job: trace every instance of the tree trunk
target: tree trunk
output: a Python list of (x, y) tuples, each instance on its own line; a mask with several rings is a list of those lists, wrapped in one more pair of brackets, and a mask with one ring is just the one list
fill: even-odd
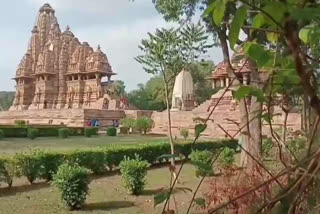
[[(171, 115), (170, 110), (169, 93), (168, 84), (165, 80), (165, 93), (166, 99), (167, 111), (168, 127), (169, 143), (170, 141), (171, 153), (173, 155), (175, 155), (175, 150), (173, 138), (172, 133), (172, 132)], [(173, 156), (171, 159), (171, 164), (174, 168), (175, 164), (175, 159)]]
[[(248, 122), (248, 114), (246, 101), (245, 99), (241, 99), (239, 103), (240, 117), (240, 128), (244, 127), (241, 132), (240, 138), (241, 140), (241, 145), (247, 152), (249, 148), (248, 149), (250, 130), (247, 128), (249, 127)], [(229, 51), (226, 34), (226, 27), (223, 27), (222, 29), (218, 31), (218, 35), (223, 53), (224, 63), (227, 63), (227, 71), (228, 75), (231, 79), (236, 78), (235, 74), (231, 67), (230, 62), (230, 58)], [(241, 151), (241, 155), (240, 162), (241, 166), (245, 166), (247, 165), (248, 157), (247, 153), (242, 150)], [(242, 84), (241, 83), (238, 79), (234, 79), (233, 84), (236, 85), (240, 86)]]
[[(249, 141), (248, 145), (249, 153), (257, 159), (261, 159), (262, 153), (262, 128), (261, 117), (258, 115), (261, 115), (262, 111), (262, 103), (257, 100), (257, 97), (253, 96), (252, 95), (250, 106), (249, 121), (251, 121), (249, 124), (250, 135), (249, 136)], [(248, 59), (248, 66), (251, 71), (251, 76), (250, 85), (256, 88), (258, 88), (262, 89), (263, 87), (262, 81), (256, 68), (255, 64), (252, 60)], [(256, 163), (252, 158), (248, 157), (248, 170), (253, 170), (256, 165)]]

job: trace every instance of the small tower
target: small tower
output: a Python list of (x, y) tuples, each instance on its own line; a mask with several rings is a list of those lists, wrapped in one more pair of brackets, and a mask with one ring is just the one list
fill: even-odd
[(190, 73), (185, 69), (183, 69), (177, 76), (175, 80), (175, 82), (172, 97), (172, 109), (170, 110), (190, 111), (194, 108), (194, 86), (192, 77)]

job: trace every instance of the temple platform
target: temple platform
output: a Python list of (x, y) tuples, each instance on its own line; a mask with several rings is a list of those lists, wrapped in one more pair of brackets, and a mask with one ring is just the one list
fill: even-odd
[(88, 121), (95, 119), (99, 120), (101, 126), (103, 127), (112, 126), (112, 120), (119, 120), (125, 117), (125, 112), (122, 110), (110, 110), (88, 109), (42, 109), (40, 110), (24, 110), (2, 111), (0, 113), (0, 125), (14, 125), (16, 120), (22, 120), (26, 121), (30, 125), (65, 125), (68, 127), (85, 127)]

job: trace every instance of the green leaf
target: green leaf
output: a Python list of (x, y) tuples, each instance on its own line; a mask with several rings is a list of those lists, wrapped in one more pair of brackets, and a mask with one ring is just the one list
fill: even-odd
[(310, 43), (309, 42), (309, 37), (310, 33), (312, 30), (311, 26), (310, 25), (303, 28), (299, 31), (299, 38), (306, 44)]
[(234, 47), (239, 37), (240, 30), (246, 18), (247, 14), (247, 7), (248, 6), (244, 5), (237, 10), (231, 24), (229, 35), (230, 46), (234, 51)]
[(238, 101), (239, 100), (248, 96), (253, 96), (257, 98), (258, 102), (263, 102), (265, 99), (264, 94), (262, 89), (255, 88), (248, 86), (241, 86), (235, 93), (235, 97)]
[(309, 7), (299, 8), (296, 7), (292, 9), (291, 13), (291, 17), (296, 20), (299, 21), (308, 21), (318, 19), (320, 18), (320, 8), (315, 7), (313, 8)]
[(275, 43), (278, 39), (279, 35), (278, 34), (273, 32), (269, 32), (268, 34), (267, 32), (267, 38), (270, 42)]
[(214, 2), (215, 4), (213, 12), (213, 19), (214, 23), (218, 26), (220, 26), (225, 13), (226, 5), (226, 3), (229, 1), (227, 0), (217, 0)]
[(207, 127), (207, 125), (205, 124), (197, 124), (195, 127), (195, 135), (198, 136), (203, 132), (204, 132)]
[(271, 19), (267, 16), (264, 15), (269, 24), (273, 26), (276, 26), (276, 24), (273, 20), (275, 20), (277, 22), (281, 24), (282, 21), (286, 12), (287, 12), (287, 8), (286, 5), (281, 2), (275, 1), (271, 1), (273, 2), (269, 2), (267, 5), (263, 7), (263, 11), (264, 11), (272, 17), (273, 19)]
[(264, 18), (263, 14), (260, 13), (258, 14), (253, 18), (252, 27), (255, 28), (259, 28), (265, 24), (266, 22), (265, 18)]
[(197, 205), (203, 209), (205, 209), (206, 205), (205, 199), (201, 198), (197, 198), (195, 199), (194, 200), (194, 201)]
[(270, 66), (272, 66), (273, 65), (274, 55), (272, 52), (266, 50), (260, 45), (255, 43), (249, 42), (248, 42), (244, 44), (244, 50), (245, 54), (255, 61), (259, 67)]
[(169, 197), (169, 193), (167, 191), (163, 191), (165, 192), (162, 192), (158, 194), (157, 193), (154, 197), (154, 207), (158, 206), (157, 205), (162, 203)]
[(216, 4), (217, 3), (213, 2), (208, 6), (210, 7), (207, 7), (207, 8), (202, 15), (202, 17), (206, 17), (213, 12), (216, 6)]

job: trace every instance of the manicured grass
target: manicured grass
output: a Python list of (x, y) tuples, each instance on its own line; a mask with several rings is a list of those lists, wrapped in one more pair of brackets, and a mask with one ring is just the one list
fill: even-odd
[(35, 140), (31, 140), (27, 138), (5, 138), (0, 141), (0, 155), (10, 155), (14, 154), (18, 152), (27, 151), (31, 149), (47, 149), (53, 151), (68, 151), (78, 149), (82, 149), (100, 147), (107, 146), (111, 144), (125, 144), (148, 143), (166, 141), (167, 139), (166, 137), (156, 136), (130, 135), (126, 135), (113, 137), (104, 136), (95, 136), (88, 138), (81, 136), (73, 136), (69, 138), (65, 139), (61, 139), (56, 137), (46, 137), (36, 138)]
[[(80, 213), (84, 214), (91, 213), (96, 214), (100, 213), (117, 214), (142, 214), (161, 213), (162, 204), (154, 210), (153, 205), (153, 195), (157, 193), (160, 189), (169, 185), (170, 179), (169, 169), (166, 166), (161, 168), (155, 168), (148, 171), (146, 191), (140, 196), (133, 196), (127, 193), (122, 184), (121, 176), (117, 174), (103, 177), (95, 177), (90, 184), (90, 194), (86, 201), (86, 205), (83, 211), (70, 212), (61, 204), (59, 194), (56, 188), (46, 183), (37, 183), (33, 185), (28, 184), (27, 179), (22, 179), (15, 181), (13, 189), (0, 188), (0, 213), (15, 214), (19, 214), (30, 213), (34, 214), (59, 213), (63, 214), (70, 213)], [(193, 166), (187, 163), (180, 177), (178, 187), (188, 187), (194, 190), (200, 179), (195, 176)], [(192, 193), (182, 193), (176, 193), (176, 199), (180, 213), (185, 213), (190, 201), (192, 197)], [(202, 194), (208, 187), (206, 179), (197, 196), (201, 197)]]

